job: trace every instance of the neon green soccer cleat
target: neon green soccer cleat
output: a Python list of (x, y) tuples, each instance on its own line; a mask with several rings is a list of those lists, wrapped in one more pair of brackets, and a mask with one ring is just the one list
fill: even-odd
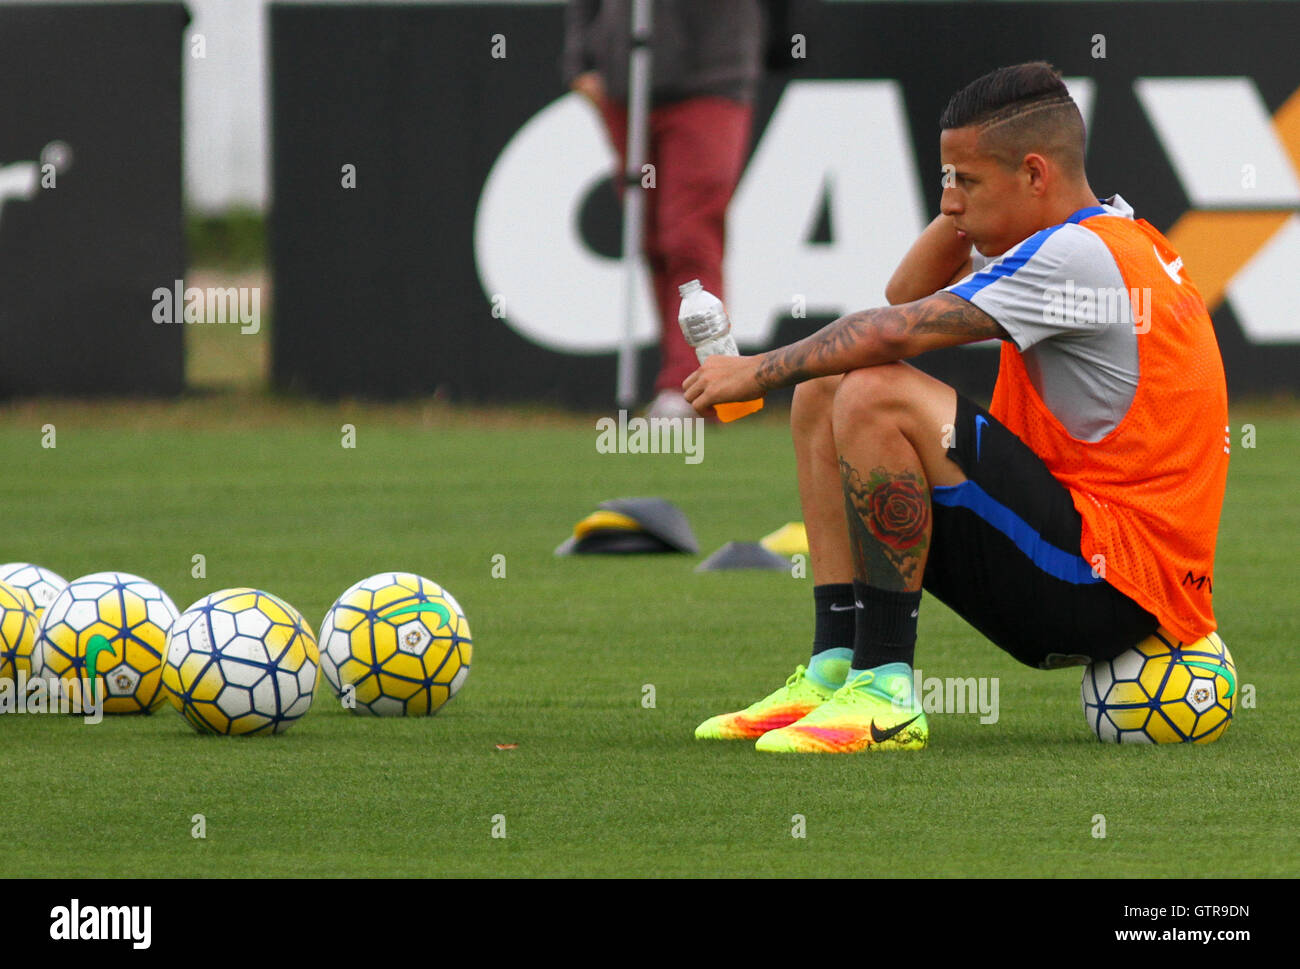
[(806, 667), (799, 665), (783, 687), (741, 711), (714, 716), (695, 729), (696, 739), (754, 740), (769, 731), (784, 727), (797, 721), (831, 698), (834, 692), (808, 679)]
[(755, 746), (758, 751), (789, 753), (851, 753), (882, 750), (919, 750), (925, 748), (928, 738), (928, 725), (923, 711), (913, 695), (911, 676), (897, 674), (886, 675), (877, 683), (877, 674), (871, 671), (860, 673), (837, 691), (832, 698), (795, 723), (762, 735)]

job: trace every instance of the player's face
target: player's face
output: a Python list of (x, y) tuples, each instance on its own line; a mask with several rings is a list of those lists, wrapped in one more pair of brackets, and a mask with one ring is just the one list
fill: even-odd
[(1037, 200), (1021, 172), (1010, 170), (996, 158), (979, 150), (977, 128), (968, 127), (941, 131), (940, 145), (944, 187), (941, 200), (941, 211), (952, 218), (959, 231), (964, 233), (979, 252), (986, 256), (999, 256), (1037, 230)]

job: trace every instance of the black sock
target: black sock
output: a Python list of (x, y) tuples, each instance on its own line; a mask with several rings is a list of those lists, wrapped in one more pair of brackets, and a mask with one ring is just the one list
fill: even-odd
[(815, 629), (812, 656), (832, 648), (853, 648), (855, 640), (856, 612), (853, 584), (848, 583), (818, 585), (814, 587), (815, 617)]
[(911, 666), (914, 658), (918, 614), (923, 592), (898, 592), (876, 588), (855, 580), (852, 587), (858, 603), (854, 648), (853, 670), (870, 669), (887, 663), (902, 662)]

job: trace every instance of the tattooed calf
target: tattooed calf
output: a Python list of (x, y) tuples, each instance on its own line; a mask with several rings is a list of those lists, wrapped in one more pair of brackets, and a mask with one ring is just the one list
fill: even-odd
[(890, 472), (882, 467), (873, 468), (865, 479), (841, 457), (839, 462), (856, 576), (876, 587), (896, 591), (919, 590), (928, 550), (931, 528), (931, 498), (927, 482), (921, 474), (909, 472)]

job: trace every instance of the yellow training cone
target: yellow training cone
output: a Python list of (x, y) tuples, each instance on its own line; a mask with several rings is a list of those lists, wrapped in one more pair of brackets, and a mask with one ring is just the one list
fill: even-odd
[(807, 555), (809, 551), (806, 529), (802, 521), (788, 523), (760, 540), (760, 545), (772, 552), (788, 557), (792, 557), (797, 554)]

